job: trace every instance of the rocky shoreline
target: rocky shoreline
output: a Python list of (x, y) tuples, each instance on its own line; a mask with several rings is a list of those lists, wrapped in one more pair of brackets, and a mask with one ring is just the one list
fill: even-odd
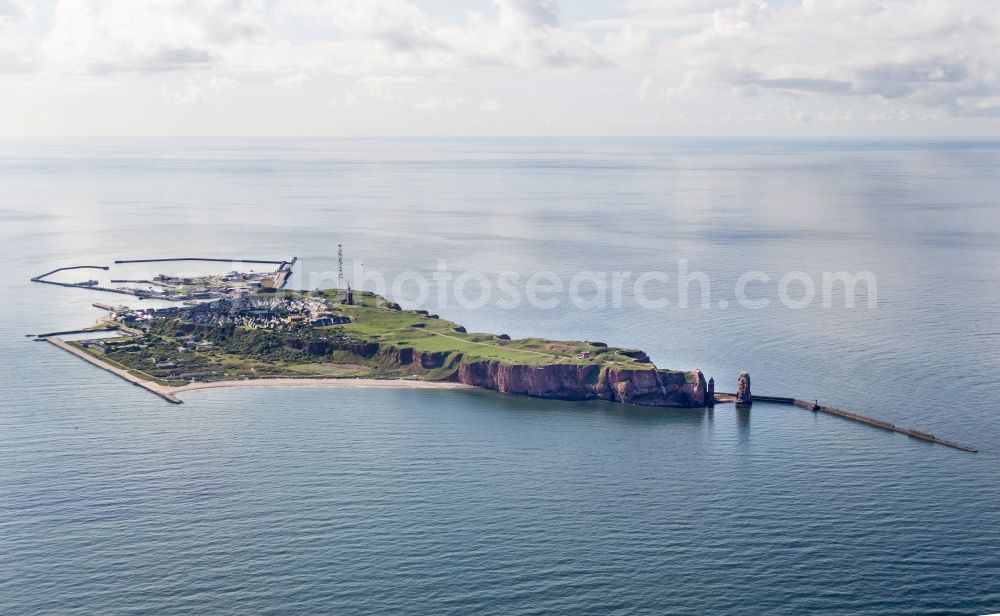
[(701, 370), (677, 371), (659, 369), (652, 365), (642, 369), (624, 369), (593, 364), (556, 363), (545, 365), (532, 365), (478, 358), (466, 358), (460, 354), (419, 352), (408, 348), (385, 347), (370, 343), (343, 349), (366, 357), (376, 357), (381, 366), (404, 369), (419, 376), (435, 371), (442, 374), (441, 380), (498, 391), (502, 393), (563, 400), (602, 400), (646, 406), (697, 408), (711, 406), (715, 403), (714, 379), (707, 380)]

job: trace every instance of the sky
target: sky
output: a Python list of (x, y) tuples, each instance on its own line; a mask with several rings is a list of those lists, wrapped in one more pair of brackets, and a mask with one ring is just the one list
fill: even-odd
[(1000, 15), (996, 0), (427, 0), (0, 0), (0, 136), (553, 136), (1000, 137)]

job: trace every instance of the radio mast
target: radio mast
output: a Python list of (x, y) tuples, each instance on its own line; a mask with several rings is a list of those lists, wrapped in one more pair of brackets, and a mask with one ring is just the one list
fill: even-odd
[(343, 269), (343, 249), (342, 244), (338, 244), (338, 296), (343, 290), (345, 285), (345, 281)]

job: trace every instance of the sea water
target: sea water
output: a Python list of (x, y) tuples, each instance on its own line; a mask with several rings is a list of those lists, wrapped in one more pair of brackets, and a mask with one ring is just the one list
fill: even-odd
[[(1000, 378), (1000, 144), (995, 142), (628, 140), (316, 140), (41, 140), (0, 142), (0, 228), (5, 274), (0, 283), (0, 613), (673, 614), (975, 614), (1000, 611), (1000, 430), (995, 391)], [(337, 244), (343, 244), (349, 279), (359, 266), (393, 281), (408, 270), (433, 281), (427, 298), (409, 282), (396, 288), (405, 307), (426, 307), (475, 331), (598, 341), (645, 350), (660, 367), (702, 370), (730, 392), (741, 369), (751, 372), (755, 393), (809, 398), (980, 448), (973, 455), (793, 407), (755, 404), (752, 409), (676, 410), (515, 398), (482, 391), (236, 389), (191, 391), (177, 407), (25, 334), (80, 328), (103, 314), (93, 303), (119, 304), (128, 297), (33, 283), (29, 278), (63, 265), (108, 265), (116, 259), (175, 257), (298, 258), (292, 286), (336, 285)], [(580, 307), (563, 294), (555, 308), (459, 303), (430, 277), (442, 267), (493, 282), (501, 272), (550, 272), (564, 282), (580, 272), (665, 272), (671, 280), (649, 294), (674, 300), (667, 307), (642, 306), (628, 286), (619, 305)], [(853, 309), (839, 295), (795, 310), (781, 303), (776, 283), (794, 270), (820, 283), (824, 272), (870, 272), (878, 282), (872, 308), (863, 294)], [(710, 302), (681, 308), (672, 290), (681, 264), (711, 280)], [(767, 308), (747, 309), (733, 295), (737, 279), (753, 270), (771, 277), (751, 287)], [(70, 282), (111, 275), (82, 269)]]

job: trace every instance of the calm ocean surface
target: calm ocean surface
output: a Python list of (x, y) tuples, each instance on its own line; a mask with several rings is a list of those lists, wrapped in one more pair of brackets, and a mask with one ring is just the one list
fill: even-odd
[[(0, 246), (5, 266), (0, 338), (0, 614), (983, 614), (1000, 609), (1000, 142), (553, 140), (166, 140), (0, 141)], [(700, 368), (730, 391), (740, 370), (751, 371), (755, 393), (811, 398), (979, 447), (973, 455), (794, 408), (757, 404), (750, 412), (654, 409), (505, 397), (490, 392), (240, 389), (189, 392), (178, 408), (24, 335), (88, 325), (101, 314), (90, 303), (121, 298), (28, 282), (29, 277), (63, 265), (182, 255), (299, 259), (294, 287), (321, 284), (317, 272), (336, 272), (336, 244), (343, 243), (349, 267), (357, 260), (391, 279), (406, 270), (430, 274), (444, 258), (455, 272), (551, 271), (567, 280), (578, 270), (676, 273), (679, 258), (711, 278), (712, 307), (645, 309), (627, 294), (621, 308), (582, 309), (564, 301), (557, 309), (441, 306), (433, 293), (425, 306), (476, 331), (595, 340), (645, 349), (660, 367)], [(878, 307), (786, 309), (776, 300), (777, 279), (789, 271), (871, 271), (878, 279)], [(772, 275), (753, 295), (774, 299), (765, 310), (718, 306), (748, 269)]]

